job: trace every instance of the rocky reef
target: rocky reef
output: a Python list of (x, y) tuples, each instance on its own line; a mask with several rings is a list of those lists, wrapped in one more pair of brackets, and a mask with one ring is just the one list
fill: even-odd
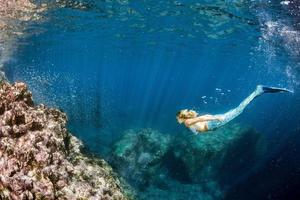
[[(253, 129), (249, 127), (236, 124), (232, 124), (219, 129), (213, 132), (200, 135), (193, 135), (193, 134), (175, 138), (172, 144), (171, 150), (169, 155), (171, 160), (176, 160), (177, 162), (172, 162), (173, 165), (170, 165), (170, 170), (176, 171), (176, 166), (173, 170), (174, 166), (181, 164), (184, 168), (186, 173), (186, 179), (192, 182), (203, 184), (205, 184), (207, 180), (215, 180), (220, 184), (224, 183), (228, 184), (234, 180), (248, 173), (251, 168), (255, 166), (255, 162), (262, 156), (266, 146), (262, 144), (262, 135), (257, 132)], [(174, 178), (178, 175), (174, 174)]]
[(115, 143), (114, 147), (111, 153), (110, 163), (117, 172), (127, 180), (129, 184), (136, 188), (136, 194), (139, 199), (202, 199), (223, 199), (229, 186), (235, 184), (248, 174), (256, 167), (255, 162), (260, 160), (265, 151), (266, 146), (262, 135), (251, 128), (236, 124), (231, 124), (215, 131), (198, 135), (194, 135), (189, 132), (185, 132), (174, 135), (163, 134), (158, 131), (150, 129), (132, 130), (126, 131), (121, 139)]
[(147, 129), (135, 130), (131, 129), (131, 130), (126, 131), (124, 137), (114, 145), (112, 152), (110, 161), (113, 163), (116, 168), (121, 176), (125, 177), (128, 182), (134, 187), (145, 188), (147, 187), (160, 176), (159, 169), (170, 144), (170, 138), (168, 135), (164, 135), (157, 131), (151, 129)]
[(127, 199), (118, 180), (115, 176), (111, 168), (104, 160), (85, 156), (81, 152), (83, 145), (78, 139), (70, 134), (65, 127), (67, 119), (66, 115), (57, 109), (52, 109), (42, 105), (34, 106), (31, 94), (24, 83), (16, 83), (12, 85), (3, 81), (0, 86), (0, 199), (104, 199)]

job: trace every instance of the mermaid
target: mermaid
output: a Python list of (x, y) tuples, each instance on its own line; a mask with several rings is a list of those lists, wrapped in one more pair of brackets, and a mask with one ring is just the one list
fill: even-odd
[(220, 127), (226, 124), (241, 114), (246, 107), (252, 100), (261, 95), (265, 93), (266, 93), (288, 92), (293, 93), (293, 91), (284, 88), (268, 87), (260, 85), (258, 85), (255, 91), (250, 94), (245, 100), (240, 103), (238, 107), (234, 108), (223, 114), (209, 115), (203, 115), (199, 116), (199, 115), (196, 111), (192, 110), (185, 109), (178, 112), (176, 116), (178, 123), (182, 124), (182, 123), (194, 133), (197, 134), (203, 132), (215, 130)]

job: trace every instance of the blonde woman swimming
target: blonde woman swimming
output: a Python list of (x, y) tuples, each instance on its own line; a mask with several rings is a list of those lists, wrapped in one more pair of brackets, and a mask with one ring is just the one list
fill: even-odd
[(199, 115), (196, 111), (192, 110), (185, 109), (178, 112), (176, 116), (178, 123), (182, 124), (182, 123), (193, 132), (197, 134), (197, 133), (209, 131), (214, 130), (226, 124), (241, 114), (246, 107), (252, 100), (261, 95), (265, 93), (289, 92), (293, 93), (292, 91), (284, 88), (268, 87), (260, 85), (258, 85), (255, 91), (250, 94), (245, 100), (240, 103), (238, 107), (234, 108), (223, 114), (211, 115), (203, 115), (199, 116)]

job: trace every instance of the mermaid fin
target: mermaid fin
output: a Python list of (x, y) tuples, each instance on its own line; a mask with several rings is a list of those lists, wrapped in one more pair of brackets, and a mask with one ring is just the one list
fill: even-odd
[(287, 88), (280, 88), (274, 87), (262, 86), (263, 92), (266, 93), (271, 93), (284, 92), (288, 92), (293, 93), (293, 91), (291, 90), (285, 89)]

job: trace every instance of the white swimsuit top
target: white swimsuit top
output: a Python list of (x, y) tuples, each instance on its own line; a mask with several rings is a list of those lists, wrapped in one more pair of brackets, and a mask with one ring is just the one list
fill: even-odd
[(205, 129), (206, 124), (202, 122), (197, 122), (199, 123), (196, 123), (190, 126), (189, 128), (193, 133), (198, 134), (200, 131), (197, 130), (205, 130), (206, 128)]

